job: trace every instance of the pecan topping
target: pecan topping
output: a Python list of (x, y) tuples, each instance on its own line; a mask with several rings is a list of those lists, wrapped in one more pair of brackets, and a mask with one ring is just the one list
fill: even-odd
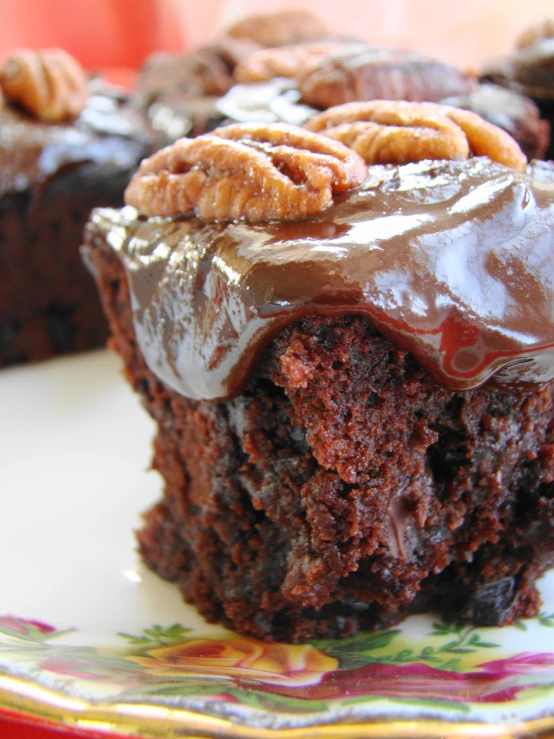
[(125, 192), (125, 201), (148, 216), (166, 216), (195, 214), (205, 221), (246, 219), (251, 222), (262, 222), (274, 220), (297, 220), (316, 214), (331, 204), (333, 195), (344, 192), (361, 184), (367, 175), (366, 165), (358, 155), (340, 143), (297, 127), (284, 124), (235, 124), (194, 139), (181, 139), (143, 162)]
[(291, 9), (269, 14), (252, 15), (235, 24), (227, 30), (227, 35), (237, 38), (248, 39), (266, 47), (282, 46), (316, 40), (324, 37), (328, 34), (328, 30), (323, 23), (309, 12)]
[(427, 159), (465, 159), (472, 155), (486, 156), (495, 161), (520, 170), (526, 167), (526, 159), (518, 145), (511, 136), (501, 129), (485, 121), (475, 113), (448, 106), (431, 103), (416, 103), (377, 100), (372, 102), (347, 104), (333, 108), (311, 119), (306, 125), (307, 130), (322, 133), (344, 143), (358, 153), (369, 163), (392, 163), (399, 164)]
[(554, 18), (547, 18), (524, 31), (518, 39), (516, 44), (518, 48), (524, 48), (533, 45), (536, 41), (554, 37)]
[(267, 81), (279, 77), (301, 79), (313, 65), (318, 63), (329, 54), (345, 48), (345, 42), (322, 42), (309, 44), (299, 44), (276, 48), (262, 49), (254, 53), (241, 62), (235, 70), (234, 77), (237, 82), (258, 82)]
[(89, 95), (88, 81), (86, 74), (78, 62), (64, 50), (54, 48), (41, 51), (19, 50), (6, 59), (0, 68), (0, 84), (8, 101), (17, 103), (31, 114), (44, 121), (57, 122), (75, 117), (80, 113), (85, 106)]
[(452, 66), (427, 57), (419, 53), (401, 50), (373, 48), (366, 45), (357, 45), (327, 56), (309, 70), (299, 82), (303, 101), (317, 108), (324, 109), (349, 102), (379, 99), (435, 102), (449, 96), (467, 94), (476, 84), (474, 77)]

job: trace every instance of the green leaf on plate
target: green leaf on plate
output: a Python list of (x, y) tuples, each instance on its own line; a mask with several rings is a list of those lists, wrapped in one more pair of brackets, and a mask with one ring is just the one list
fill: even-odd
[(363, 633), (355, 637), (344, 640), (334, 640), (322, 647), (320, 640), (311, 643), (321, 651), (325, 651), (328, 655), (333, 656), (340, 660), (350, 654), (358, 655), (387, 647), (400, 632), (399, 630), (385, 630), (371, 634)]
[(451, 659), (441, 665), (440, 669), (447, 671), (460, 671), (460, 659)]
[(539, 623), (543, 626), (551, 628), (554, 627), (554, 613), (548, 615), (544, 612), (540, 612), (538, 618)]
[(497, 643), (489, 642), (487, 642), (479, 640), (472, 643), (477, 647), (482, 648), (495, 648), (499, 646)]
[(142, 635), (138, 636), (123, 632), (118, 632), (118, 636), (122, 637), (128, 641), (130, 645), (138, 647), (149, 647), (147, 648), (172, 646), (186, 641), (191, 629), (183, 626), (177, 623), (168, 627), (164, 627), (157, 624), (149, 628), (143, 630)]
[(327, 701), (296, 698), (289, 696), (284, 696), (266, 692), (256, 691), (240, 688), (233, 688), (223, 691), (237, 697), (240, 702), (253, 708), (263, 710), (282, 711), (299, 713), (324, 711), (328, 709), (329, 705)]
[(470, 707), (466, 704), (447, 700), (388, 696), (360, 696), (353, 698), (347, 699), (341, 702), (342, 705), (351, 705), (367, 703), (379, 701), (390, 701), (397, 703), (408, 705), (413, 705), (438, 709), (455, 711), (466, 714), (470, 712)]

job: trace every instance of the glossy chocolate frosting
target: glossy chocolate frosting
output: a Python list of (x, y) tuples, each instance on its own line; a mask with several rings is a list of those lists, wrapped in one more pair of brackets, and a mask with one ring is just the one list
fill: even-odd
[(542, 164), (522, 174), (482, 157), (460, 162), (424, 162), (396, 167), (373, 166), (365, 185), (335, 200), (334, 205), (314, 218), (299, 222), (261, 224), (235, 223), (204, 223), (196, 219), (142, 218), (134, 208), (95, 210), (89, 229), (119, 255), (128, 277), (138, 343), (151, 370), (170, 387), (190, 398), (216, 400), (238, 394), (270, 339), (283, 327), (300, 318), (316, 314), (338, 315), (348, 313), (362, 314), (399, 346), (411, 352), (440, 384), (455, 391), (474, 388), (489, 380), (508, 392), (554, 379), (554, 166)]
[(140, 158), (149, 154), (152, 146), (152, 135), (144, 119), (128, 95), (118, 89), (93, 79), (90, 84), (90, 96), (85, 108), (75, 120), (57, 124), (44, 123), (12, 106), (6, 106), (0, 113), (0, 196), (7, 193), (20, 192), (34, 185), (43, 183), (64, 168), (87, 162), (100, 163), (114, 161), (122, 168), (133, 169)]

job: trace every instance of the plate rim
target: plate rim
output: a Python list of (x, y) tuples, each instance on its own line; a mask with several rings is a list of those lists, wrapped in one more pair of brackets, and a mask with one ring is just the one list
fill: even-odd
[(180, 708), (142, 703), (93, 701), (65, 696), (62, 692), (47, 688), (27, 678), (21, 678), (2, 673), (0, 677), (0, 711), (15, 713), (32, 720), (86, 731), (103, 733), (116, 739), (121, 736), (136, 737), (142, 739), (159, 739), (168, 735), (169, 731), (179, 731), (182, 738), (187, 736), (182, 731), (193, 731), (195, 739), (360, 739), (362, 730), (364, 739), (382, 739), (384, 729), (388, 739), (483, 739), (533, 739), (554, 737), (554, 716), (531, 719), (512, 724), (480, 721), (462, 722), (439, 719), (398, 720), (394, 718), (335, 723), (294, 728), (274, 729), (237, 723), (225, 718), (212, 716)]

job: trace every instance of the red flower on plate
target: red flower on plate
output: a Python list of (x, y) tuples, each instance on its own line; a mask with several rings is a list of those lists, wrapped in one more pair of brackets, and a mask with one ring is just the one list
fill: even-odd
[(8, 629), (24, 636), (28, 635), (31, 630), (36, 630), (43, 634), (50, 633), (55, 633), (57, 629), (45, 623), (35, 620), (29, 620), (9, 615), (2, 615), (0, 618), (0, 630)]
[(528, 686), (515, 684), (514, 673), (493, 670), (487, 671), (458, 672), (438, 669), (422, 663), (399, 665), (373, 663), (351, 670), (335, 670), (326, 674), (319, 684), (290, 689), (285, 686), (266, 686), (263, 691), (310, 700), (339, 700), (367, 696), (429, 700), (442, 700), (460, 703), (472, 702), (479, 703), (503, 703), (513, 700), (519, 691)]
[(482, 670), (499, 674), (526, 675), (538, 674), (551, 671), (554, 675), (554, 653), (550, 652), (546, 653), (539, 653), (523, 652), (507, 658), (481, 663), (478, 667)]
[(91, 671), (87, 671), (87, 665), (76, 660), (67, 659), (55, 657), (51, 657), (41, 661), (37, 666), (41, 669), (59, 675), (67, 677), (92, 680), (107, 679), (107, 675)]
[(135, 685), (138, 674), (138, 670), (125, 661), (106, 657), (92, 649), (88, 654), (80, 655), (70, 649), (46, 657), (36, 664), (40, 670), (47, 671), (57, 676), (83, 680), (115, 682), (119, 685), (121, 690)]

